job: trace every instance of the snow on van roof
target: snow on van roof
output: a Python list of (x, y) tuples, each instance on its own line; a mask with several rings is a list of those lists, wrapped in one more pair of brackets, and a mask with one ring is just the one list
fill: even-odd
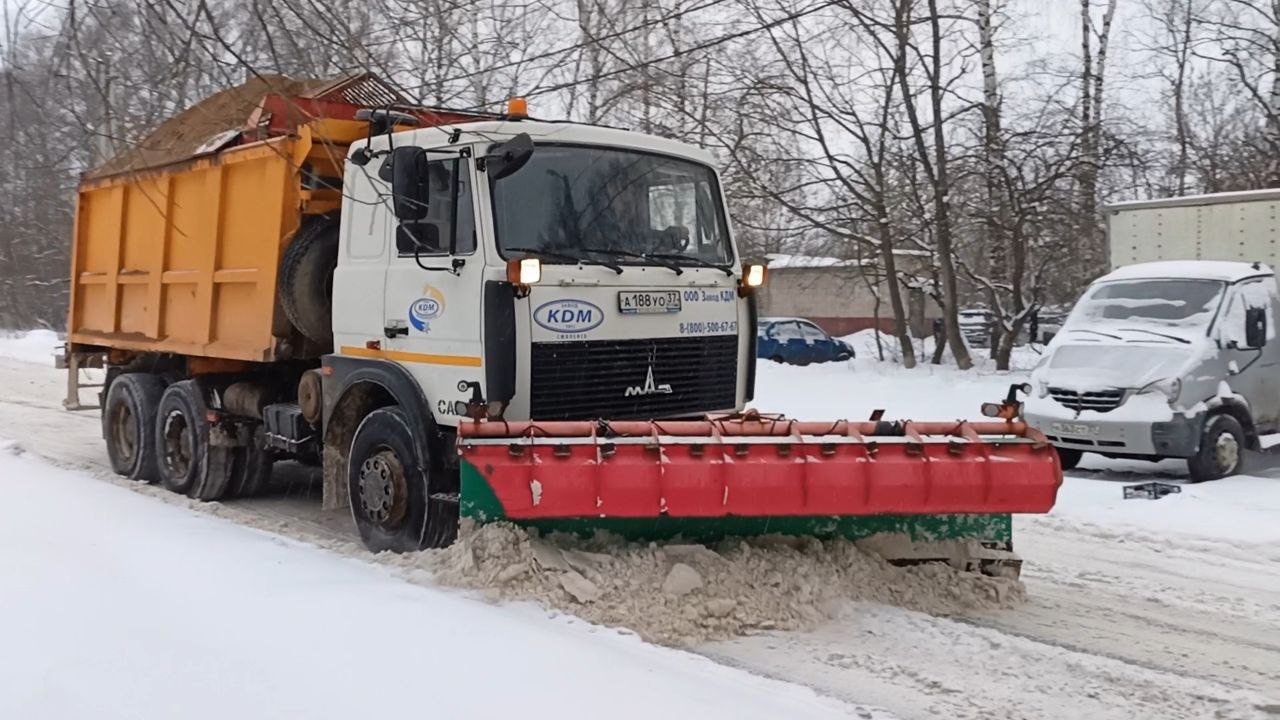
[(1245, 278), (1271, 274), (1271, 269), (1267, 264), (1225, 261), (1194, 260), (1196, 261), (1161, 261), (1135, 264), (1119, 268), (1102, 277), (1098, 281), (1106, 281), (1140, 279), (1207, 279), (1234, 282)]

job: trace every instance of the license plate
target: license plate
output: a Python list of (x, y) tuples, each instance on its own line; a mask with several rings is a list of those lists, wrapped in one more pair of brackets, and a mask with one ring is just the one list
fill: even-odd
[(1054, 433), (1059, 434), (1081, 436), (1096, 436), (1099, 432), (1099, 427), (1093, 424), (1079, 423), (1052, 422), (1051, 427)]
[(651, 314), (678, 313), (681, 309), (681, 299), (680, 292), (676, 290), (668, 291), (619, 291), (618, 296), (618, 303), (619, 311), (623, 314)]

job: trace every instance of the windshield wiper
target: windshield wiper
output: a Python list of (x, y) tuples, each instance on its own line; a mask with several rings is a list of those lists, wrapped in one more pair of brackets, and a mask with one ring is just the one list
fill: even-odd
[(538, 248), (524, 247), (508, 247), (503, 249), (507, 252), (518, 252), (536, 256), (543, 256), (549, 258), (578, 263), (593, 264), (605, 267), (619, 274), (623, 274), (623, 268), (616, 264), (602, 261), (576, 257), (571, 254)]
[(1172, 340), (1186, 344), (1190, 344), (1190, 341), (1184, 338), (1141, 328), (1119, 328), (1119, 330), (1124, 331), (1140, 332)]
[(585, 251), (639, 259), (649, 261), (672, 270), (678, 275), (682, 274), (683, 270), (679, 265), (669, 262), (665, 262), (652, 255), (639, 253), (619, 249), (586, 247), (588, 248), (581, 248)]
[(733, 273), (729, 267), (717, 264), (695, 256), (691, 256), (675, 253), (648, 253), (645, 257), (653, 259), (660, 258), (675, 261), (685, 260), (702, 267), (717, 269), (723, 271), (726, 275), (731, 277)]
[(1067, 332), (1090, 333), (1118, 340), (1124, 339), (1122, 337), (1113, 334), (1087, 329), (1072, 329)]

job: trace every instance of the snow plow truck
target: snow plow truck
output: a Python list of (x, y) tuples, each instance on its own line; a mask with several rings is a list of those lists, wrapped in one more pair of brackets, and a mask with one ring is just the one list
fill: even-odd
[(114, 472), (202, 500), (254, 495), (269, 484), (273, 462), (293, 460), (322, 466), (324, 507), (349, 507), (360, 536), (370, 550), (407, 551), (450, 544), (462, 518), (520, 523), (544, 531), (612, 531), (633, 538), (683, 537), (694, 541), (763, 532), (858, 537), (897, 532), (938, 550), (907, 550), (903, 561), (945, 560), (1008, 574), (1019, 566), (1011, 544), (1011, 513), (1047, 513), (1062, 479), (1057, 457), (1042, 436), (1018, 421), (1015, 395), (989, 408), (992, 422), (797, 421), (747, 410), (755, 384), (756, 292), (766, 280), (766, 267), (739, 258), (711, 154), (686, 144), (619, 129), (531, 120), (520, 100), (495, 115), (412, 106), (371, 75), (315, 83), (267, 77), (214, 96), (164, 124), (142, 145), (82, 178), (76, 216), (67, 351), (68, 407), (80, 407), (81, 368), (106, 368), (100, 399), (104, 439)]

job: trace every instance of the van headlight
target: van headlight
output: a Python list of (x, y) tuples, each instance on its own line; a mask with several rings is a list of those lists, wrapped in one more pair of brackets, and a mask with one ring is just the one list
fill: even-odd
[(1153, 392), (1159, 392), (1166, 397), (1170, 406), (1173, 406), (1177, 401), (1180, 395), (1182, 387), (1182, 382), (1180, 378), (1174, 377), (1155, 381), (1140, 389), (1138, 393)]

